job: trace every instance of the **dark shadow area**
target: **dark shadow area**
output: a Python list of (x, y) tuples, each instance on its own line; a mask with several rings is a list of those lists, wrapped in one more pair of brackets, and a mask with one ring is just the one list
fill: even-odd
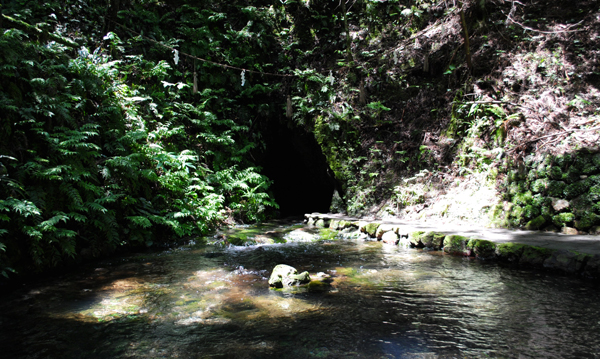
[(282, 217), (314, 212), (328, 212), (334, 190), (335, 180), (323, 154), (313, 135), (300, 128), (288, 128), (287, 125), (276, 120), (270, 120), (263, 130), (263, 135), (267, 146), (260, 163), (264, 170), (264, 174), (274, 181), (271, 189), (280, 208), (280, 213)]

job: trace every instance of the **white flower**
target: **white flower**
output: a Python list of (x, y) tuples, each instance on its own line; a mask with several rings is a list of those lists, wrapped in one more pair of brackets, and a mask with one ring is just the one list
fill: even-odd
[(173, 51), (174, 55), (174, 59), (173, 59), (176, 66), (178, 64), (179, 60), (179, 54), (178, 50), (174, 49)]
[(241, 86), (243, 87), (245, 84), (245, 71), (244, 69), (241, 73)]

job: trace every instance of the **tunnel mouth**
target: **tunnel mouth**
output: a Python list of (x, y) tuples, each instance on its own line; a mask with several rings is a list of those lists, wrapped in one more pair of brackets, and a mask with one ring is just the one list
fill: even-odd
[(278, 120), (270, 120), (261, 133), (266, 145), (260, 164), (263, 169), (263, 173), (274, 182), (270, 188), (279, 206), (280, 217), (300, 216), (306, 213), (319, 212), (325, 213), (329, 211), (335, 186), (335, 179), (323, 153), (313, 134), (300, 127), (290, 126), (286, 123)]

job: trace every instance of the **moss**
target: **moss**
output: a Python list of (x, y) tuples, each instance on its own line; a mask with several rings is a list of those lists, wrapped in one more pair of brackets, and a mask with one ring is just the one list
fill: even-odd
[(549, 178), (554, 180), (558, 180), (562, 179), (563, 172), (561, 168), (557, 166), (552, 166), (548, 172), (548, 176)]
[(531, 220), (526, 224), (525, 228), (529, 230), (537, 230), (543, 228), (543, 227), (546, 223), (546, 218), (542, 215), (539, 216)]
[(566, 186), (565, 182), (559, 181), (550, 181), (547, 190), (547, 194), (551, 197), (561, 197), (563, 196), (563, 192)]
[(572, 166), (567, 170), (567, 171), (563, 173), (562, 180), (568, 183), (573, 183), (579, 180), (580, 178), (581, 171), (576, 168)]
[(590, 201), (595, 202), (600, 201), (600, 185), (595, 185), (591, 187), (588, 192), (587, 197)]
[(363, 232), (368, 234), (369, 236), (373, 237), (377, 236), (376, 235), (377, 230), (380, 225), (380, 223), (372, 222), (373, 223), (369, 223), (363, 227)]
[(425, 233), (424, 231), (414, 231), (416, 232), (411, 232), (409, 235), (409, 241), (412, 247), (422, 248), (424, 245), (421, 240), (422, 240), (422, 235), (426, 234)]
[(470, 250), (467, 246), (468, 239), (466, 237), (458, 235), (446, 235), (443, 242), (444, 246), (443, 249), (445, 253), (455, 254), (468, 255), (470, 254)]
[(534, 181), (531, 185), (531, 191), (534, 193), (544, 193), (548, 187), (549, 183), (549, 179), (541, 178), (543, 179), (538, 179)]
[(495, 253), (497, 257), (501, 260), (505, 261), (514, 262), (519, 261), (525, 247), (525, 245), (516, 243), (504, 243), (497, 245)]
[(514, 205), (511, 210), (509, 218), (509, 223), (510, 221), (511, 226), (519, 226), (524, 216), (524, 208), (518, 205)]
[(443, 241), (446, 235), (443, 233), (430, 231), (430, 232), (425, 233), (420, 236), (420, 240), (423, 246), (429, 248), (440, 249), (443, 245)]
[(467, 247), (472, 249), (477, 258), (492, 258), (495, 254), (496, 244), (492, 242), (487, 240), (476, 239), (472, 239), (467, 243)]
[(560, 213), (552, 217), (552, 219), (553, 223), (559, 227), (564, 227), (574, 221), (575, 217), (575, 215), (571, 213), (565, 212), (567, 213)]
[(318, 280), (314, 280), (309, 283), (308, 282), (307, 288), (309, 292), (325, 292), (329, 290), (330, 286), (328, 283)]
[(532, 205), (528, 205), (524, 207), (523, 212), (523, 217), (528, 220), (536, 217), (540, 215), (540, 209), (537, 207)]
[(514, 196), (513, 201), (515, 204), (523, 206), (531, 204), (533, 201), (533, 196), (531, 192), (527, 191), (523, 193), (518, 193)]
[(323, 228), (319, 230), (319, 234), (320, 240), (335, 240), (338, 233), (339, 232), (330, 228)]
[(557, 156), (556, 161), (557, 165), (560, 166), (561, 169), (566, 170), (571, 163), (571, 155), (569, 154), (563, 154), (565, 155)]
[(590, 212), (586, 213), (583, 216), (577, 220), (574, 221), (574, 225), (576, 229), (581, 230), (587, 230), (594, 226), (598, 224), (600, 224), (600, 216), (594, 213), (588, 213)]
[(569, 199), (574, 198), (586, 192), (591, 186), (591, 181), (583, 180), (584, 181), (579, 181), (566, 186), (563, 192), (565, 196), (565, 197)]

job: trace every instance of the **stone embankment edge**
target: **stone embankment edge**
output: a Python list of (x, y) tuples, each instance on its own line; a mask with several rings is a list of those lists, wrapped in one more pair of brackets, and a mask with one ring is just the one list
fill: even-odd
[(538, 269), (560, 273), (575, 275), (594, 280), (600, 280), (600, 255), (581, 253), (570, 250), (552, 249), (514, 242), (500, 243), (482, 239), (464, 237), (459, 235), (433, 231), (415, 231), (407, 232), (405, 226), (372, 221), (318, 213), (305, 214), (305, 222), (310, 226), (340, 230), (355, 228), (372, 238), (391, 245), (406, 244), (414, 248), (427, 248), (433, 250), (440, 250), (446, 253), (454, 255), (473, 257), (484, 260), (495, 260), (514, 264), (522, 268)]

